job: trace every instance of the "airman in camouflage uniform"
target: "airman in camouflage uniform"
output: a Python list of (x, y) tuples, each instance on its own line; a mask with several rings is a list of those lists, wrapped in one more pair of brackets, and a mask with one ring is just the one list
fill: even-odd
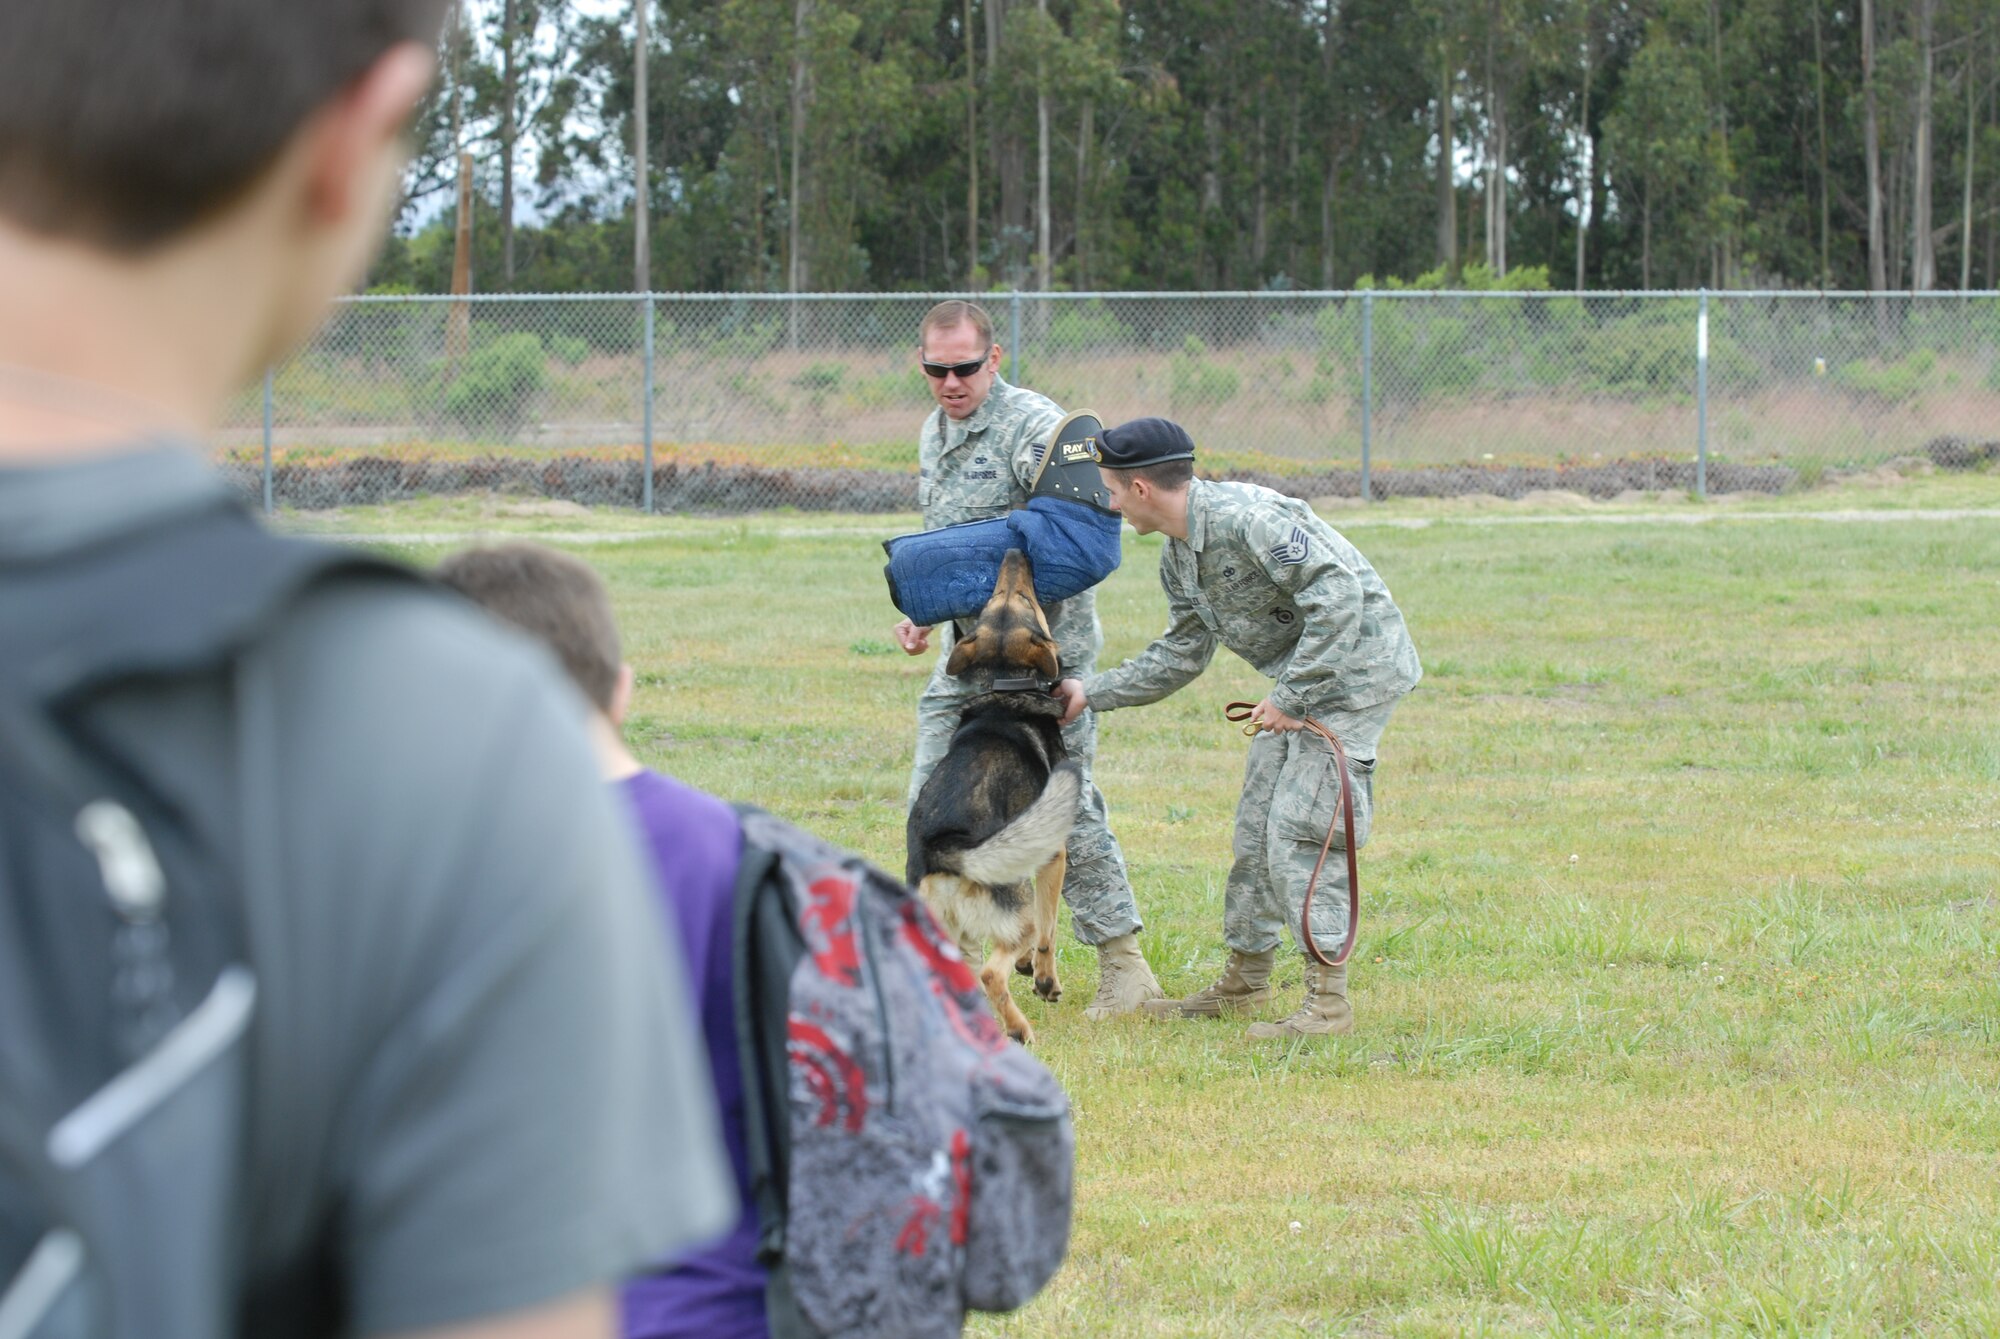
[[(1314, 717), (1340, 741), (1348, 756), (1357, 848), (1366, 842), (1372, 815), (1371, 788), (1378, 743), (1395, 705), (1421, 679), (1421, 667), (1401, 614), (1378, 574), (1354, 546), (1303, 503), (1259, 486), (1191, 480), (1193, 444), (1177, 426), (1158, 419), (1137, 421), (1100, 435), (1105, 480), (1115, 503), (1142, 533), (1160, 529), (1169, 535), (1159, 567), (1170, 610), (1167, 630), (1138, 656), (1114, 669), (1087, 677), (1064, 696), (1099, 712), (1159, 701), (1204, 671), (1221, 644), (1276, 681), (1251, 718), (1264, 726), (1250, 746), (1233, 839), (1233, 862), (1225, 890), (1224, 937), (1232, 955), (1221, 981), (1188, 999), (1155, 1001), (1146, 1012), (1169, 1016), (1211, 1016), (1270, 998), (1269, 977), (1285, 926), (1297, 935), (1306, 890), (1328, 829), (1338, 816), (1339, 787), (1332, 750), (1301, 723)], [(1306, 1005), (1281, 1024), (1256, 1024), (1251, 1035), (1304, 1035), (1350, 1028), (1344, 968), (1326, 968), (1308, 959)], [(1330, 952), (1348, 930), (1345, 860), (1329, 855), (1313, 898), (1313, 939)]]
[[(919, 439), (919, 501), (925, 530), (995, 517), (1026, 504), (1043, 448), (1064, 414), (1052, 400), (1008, 383), (997, 374), (1001, 350), (992, 340), (990, 318), (975, 304), (953, 301), (933, 307), (920, 329), (920, 355), (939, 406), (926, 420)], [(1067, 849), (1068, 865), (1063, 891), (1077, 939), (1099, 948), (1099, 989), (1085, 1016), (1095, 1019), (1130, 1012), (1162, 993), (1136, 942), (1141, 923), (1120, 846), (1109, 829), (1106, 803), (1089, 775), (1095, 758), (1095, 716), (1086, 712), (1064, 724), (1067, 753), (1086, 768), (1085, 800)], [(918, 732), (909, 791), (910, 804), (947, 750), (965, 702), (976, 690), (945, 672), (954, 637), (946, 627), (934, 668), (918, 705)], [(1092, 592), (1044, 606), (1065, 675), (1092, 673), (1103, 641)], [(929, 632), (903, 620), (894, 631), (900, 646), (912, 656), (929, 648)]]

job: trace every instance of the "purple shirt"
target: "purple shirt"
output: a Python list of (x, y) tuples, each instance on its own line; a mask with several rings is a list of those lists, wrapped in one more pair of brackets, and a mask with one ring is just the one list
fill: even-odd
[(686, 953), (689, 980), (697, 1002), (713, 1072), (722, 1125), (743, 1212), (728, 1234), (661, 1271), (628, 1282), (621, 1296), (622, 1332), (626, 1339), (763, 1339), (767, 1335), (764, 1296), (768, 1273), (756, 1260), (757, 1226), (749, 1181), (744, 1128), (743, 1087), (734, 1010), (732, 958), (734, 887), (741, 856), (742, 832), (734, 811), (724, 802), (658, 773), (643, 770), (622, 783), (658, 872), (661, 894)]

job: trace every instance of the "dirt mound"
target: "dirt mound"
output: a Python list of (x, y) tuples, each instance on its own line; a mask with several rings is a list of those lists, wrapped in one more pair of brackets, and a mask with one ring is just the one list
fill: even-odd
[[(1517, 501), (1535, 493), (1558, 493), (1610, 500), (1626, 492), (1692, 491), (1697, 467), (1690, 461), (1639, 459), (1584, 465), (1541, 467), (1458, 465), (1372, 471), (1369, 488), (1373, 497), (1448, 497), (1482, 493)], [(1229, 476), (1298, 497), (1359, 497), (1359, 470), (1337, 470), (1311, 475), (1278, 475), (1252, 470)], [(1787, 466), (1710, 462), (1706, 484), (1711, 493), (1736, 492), (1779, 493), (1796, 484), (1797, 472)]]
[(1925, 454), (1935, 466), (1941, 469), (1966, 470), (1975, 468), (1989, 461), (2000, 460), (2000, 441), (1975, 442), (1962, 436), (1946, 435), (1932, 438), (1924, 447)]
[[(640, 506), (644, 476), (641, 461), (567, 453), (540, 458), (474, 457), (398, 459), (366, 454), (307, 463), (284, 463), (273, 468), (273, 494), (278, 505), (309, 510), (377, 504), (430, 496), (493, 492), (522, 498), (514, 507), (539, 507), (538, 499), (582, 506)], [(916, 477), (912, 474), (849, 468), (774, 468), (710, 462), (657, 464), (653, 477), (655, 510), (672, 513), (737, 514), (782, 508), (869, 514), (916, 510)], [(1375, 470), (1370, 477), (1372, 496), (1445, 498), (1482, 495), (1515, 500), (1534, 497), (1575, 505), (1584, 499), (1613, 499), (1627, 492), (1691, 491), (1696, 481), (1693, 462), (1652, 459), (1557, 467), (1467, 465)], [(1281, 475), (1252, 470), (1229, 475), (1300, 498), (1352, 498), (1360, 496), (1360, 475), (1356, 469)], [(1790, 467), (1716, 463), (1707, 470), (1710, 492), (1782, 492), (1797, 480)], [(252, 501), (262, 498), (261, 465), (251, 461), (226, 461), (217, 466)]]
[[(564, 453), (540, 460), (502, 457), (395, 459), (364, 454), (323, 463), (277, 465), (273, 472), (273, 495), (278, 505), (313, 510), (401, 501), (420, 497), (490, 492), (580, 506), (640, 506), (643, 495), (643, 463)], [(654, 468), (654, 508), (662, 512), (732, 514), (788, 507), (802, 510), (874, 513), (916, 510), (916, 476), (883, 471), (821, 468), (768, 469), (751, 466), (666, 462)], [(217, 467), (251, 499), (262, 499), (262, 468), (254, 462), (225, 462)], [(518, 508), (540, 505), (525, 501), (509, 505)]]

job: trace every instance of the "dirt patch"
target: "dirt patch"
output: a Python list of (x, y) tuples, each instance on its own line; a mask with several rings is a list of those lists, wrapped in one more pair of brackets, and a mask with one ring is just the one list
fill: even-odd
[(1845, 486), (1865, 488), (1883, 488), (1899, 486), (1910, 477), (1927, 476), (1936, 473), (1938, 466), (1929, 459), (1917, 456), (1901, 456), (1872, 468), (1852, 470), (1829, 471), (1822, 482), (1829, 486)]
[(557, 517), (570, 518), (590, 516), (590, 510), (580, 503), (564, 498), (541, 498), (532, 500), (509, 502), (496, 506), (489, 505), (487, 509), (492, 515), (509, 518)]
[(1593, 505), (1593, 499), (1573, 491), (1557, 489), (1541, 489), (1528, 491), (1519, 499), (1520, 503), (1545, 509), (1566, 510), (1582, 509)]

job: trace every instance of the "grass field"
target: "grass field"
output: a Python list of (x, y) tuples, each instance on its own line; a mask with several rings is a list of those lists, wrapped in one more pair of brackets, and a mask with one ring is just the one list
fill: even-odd
[[(1438, 503), (1355, 512), (1348, 531), (1383, 573), (1407, 614), (1428, 672), (1384, 738), (1353, 986), (1357, 1032), (1317, 1046), (1248, 1042), (1237, 1024), (1084, 1023), (1094, 956), (1065, 944), (1066, 1000), (1050, 1007), (1017, 990), (1076, 1106), (1080, 1189), (1070, 1262), (1030, 1309), (975, 1325), (978, 1334), (1185, 1335), (1737, 1332), (2000, 1334), (2000, 519), (1558, 524), (1461, 525), (1492, 510)], [(583, 550), (612, 583), (641, 685), (630, 735), (647, 762), (731, 797), (755, 800), (898, 867), (913, 705), (928, 665), (892, 651), (877, 546), (893, 520), (646, 521), (629, 513), (522, 517), (423, 504), (323, 521), (366, 533), (535, 529), (649, 535)], [(1204, 985), (1220, 964), (1219, 903), (1244, 740), (1220, 721), (1220, 704), (1259, 692), (1255, 673), (1228, 656), (1175, 699), (1104, 718), (1098, 769), (1147, 919), (1144, 947), (1172, 992)], [(1133, 653), (1163, 624), (1154, 541), (1127, 536), (1126, 564), (1102, 593), (1107, 664)], [(2000, 480), (1984, 476), (1819, 497), (1819, 507), (2000, 506)]]

